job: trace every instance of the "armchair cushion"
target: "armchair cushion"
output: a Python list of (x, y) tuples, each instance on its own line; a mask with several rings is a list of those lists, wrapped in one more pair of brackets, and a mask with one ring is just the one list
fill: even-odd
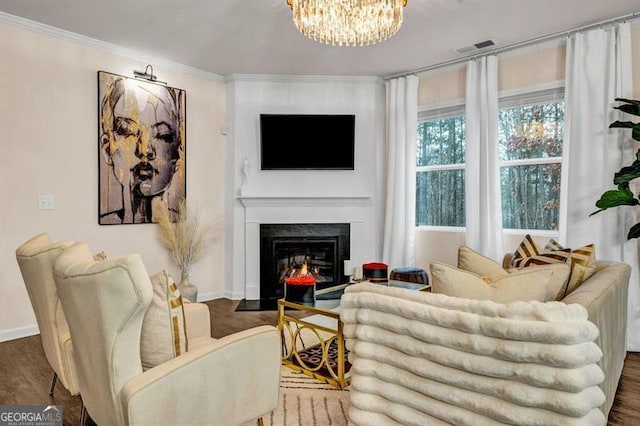
[(186, 352), (188, 348), (185, 320), (185, 314), (179, 290), (168, 272), (164, 270), (150, 277), (153, 289), (153, 299), (144, 317), (141, 335), (141, 353), (142, 365), (144, 369), (152, 368)]
[(431, 264), (432, 292), (454, 297), (477, 300), (490, 300), (501, 303), (508, 303), (518, 301), (528, 301), (532, 300), (545, 301), (548, 286), (553, 272), (548, 270), (527, 270), (515, 272), (493, 280), (487, 277), (483, 278), (475, 274), (452, 267), (448, 265), (435, 262)]
[(190, 351), (203, 344), (216, 340), (211, 338), (211, 324), (209, 308), (205, 303), (194, 303), (190, 302), (186, 299), (183, 299), (183, 305), (185, 316), (186, 330), (186, 334), (188, 342), (188, 350)]

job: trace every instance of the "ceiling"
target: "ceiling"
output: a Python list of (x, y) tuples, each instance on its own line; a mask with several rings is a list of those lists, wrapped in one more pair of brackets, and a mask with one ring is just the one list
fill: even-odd
[(567, 30), (640, 11), (640, 0), (409, 0), (404, 12), (404, 23), (397, 35), (382, 43), (366, 47), (332, 47), (310, 40), (298, 33), (285, 0), (0, 0), (0, 11), (145, 53), (145, 55), (175, 62), (217, 74), (373, 75), (382, 77), (418, 69), (461, 57), (453, 50), (489, 39), (500, 47)]

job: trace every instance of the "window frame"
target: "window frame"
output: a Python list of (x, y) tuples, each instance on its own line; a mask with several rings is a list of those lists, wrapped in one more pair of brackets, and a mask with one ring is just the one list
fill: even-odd
[[(559, 85), (556, 87), (541, 89), (524, 89), (512, 92), (507, 94), (499, 95), (498, 106), (498, 111), (519, 106), (523, 107), (546, 103), (564, 101), (564, 85)], [(562, 164), (563, 156), (556, 156), (554, 157), (543, 157), (513, 160), (499, 160), (498, 165), (500, 172), (503, 167), (557, 164)], [(503, 232), (509, 234), (525, 234), (555, 237), (559, 236), (559, 229), (553, 230), (529, 229), (503, 228)], [(564, 140), (563, 141), (563, 155), (565, 151)], [(559, 198), (562, 202), (562, 194), (560, 193)]]
[[(465, 118), (465, 106), (464, 99), (457, 100), (436, 105), (427, 105), (419, 108), (418, 115), (417, 124), (424, 122), (461, 116)], [(416, 180), (419, 172), (466, 170), (466, 158), (464, 163), (455, 163), (439, 165), (423, 166), (416, 166)], [(416, 225), (416, 229), (446, 232), (465, 232), (467, 227), (430, 225)]]

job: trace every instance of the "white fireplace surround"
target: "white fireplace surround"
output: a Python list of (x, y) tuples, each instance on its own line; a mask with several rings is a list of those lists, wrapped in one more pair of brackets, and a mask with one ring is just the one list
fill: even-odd
[(245, 244), (245, 299), (250, 300), (260, 299), (260, 224), (300, 224), (323, 223), (350, 223), (350, 258), (354, 264), (363, 263), (371, 254), (369, 250), (371, 235), (368, 229), (372, 219), (370, 214), (371, 198), (367, 196), (308, 197), (268, 196), (241, 196), (237, 199), (243, 204), (245, 212), (244, 222)]

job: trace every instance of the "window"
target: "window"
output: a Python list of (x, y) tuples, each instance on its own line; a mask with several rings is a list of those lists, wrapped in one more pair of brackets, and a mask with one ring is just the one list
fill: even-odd
[(465, 120), (463, 106), (458, 106), (445, 111), (440, 111), (436, 114), (422, 115), (418, 124), (418, 132), (416, 158), (417, 163), (416, 190), (416, 226), (441, 226), (462, 227), (465, 223), (465, 184), (464, 179), (465, 157)]
[(504, 229), (543, 230), (558, 230), (558, 225), (563, 132), (564, 126), (564, 104), (562, 91), (552, 91), (501, 99), (498, 124), (503, 225)]
[[(503, 228), (529, 230), (558, 230), (564, 111), (563, 90), (554, 89), (501, 98), (498, 122)], [(442, 110), (421, 112), (417, 128), (416, 226), (465, 227), (465, 125), (464, 106), (457, 106)]]

